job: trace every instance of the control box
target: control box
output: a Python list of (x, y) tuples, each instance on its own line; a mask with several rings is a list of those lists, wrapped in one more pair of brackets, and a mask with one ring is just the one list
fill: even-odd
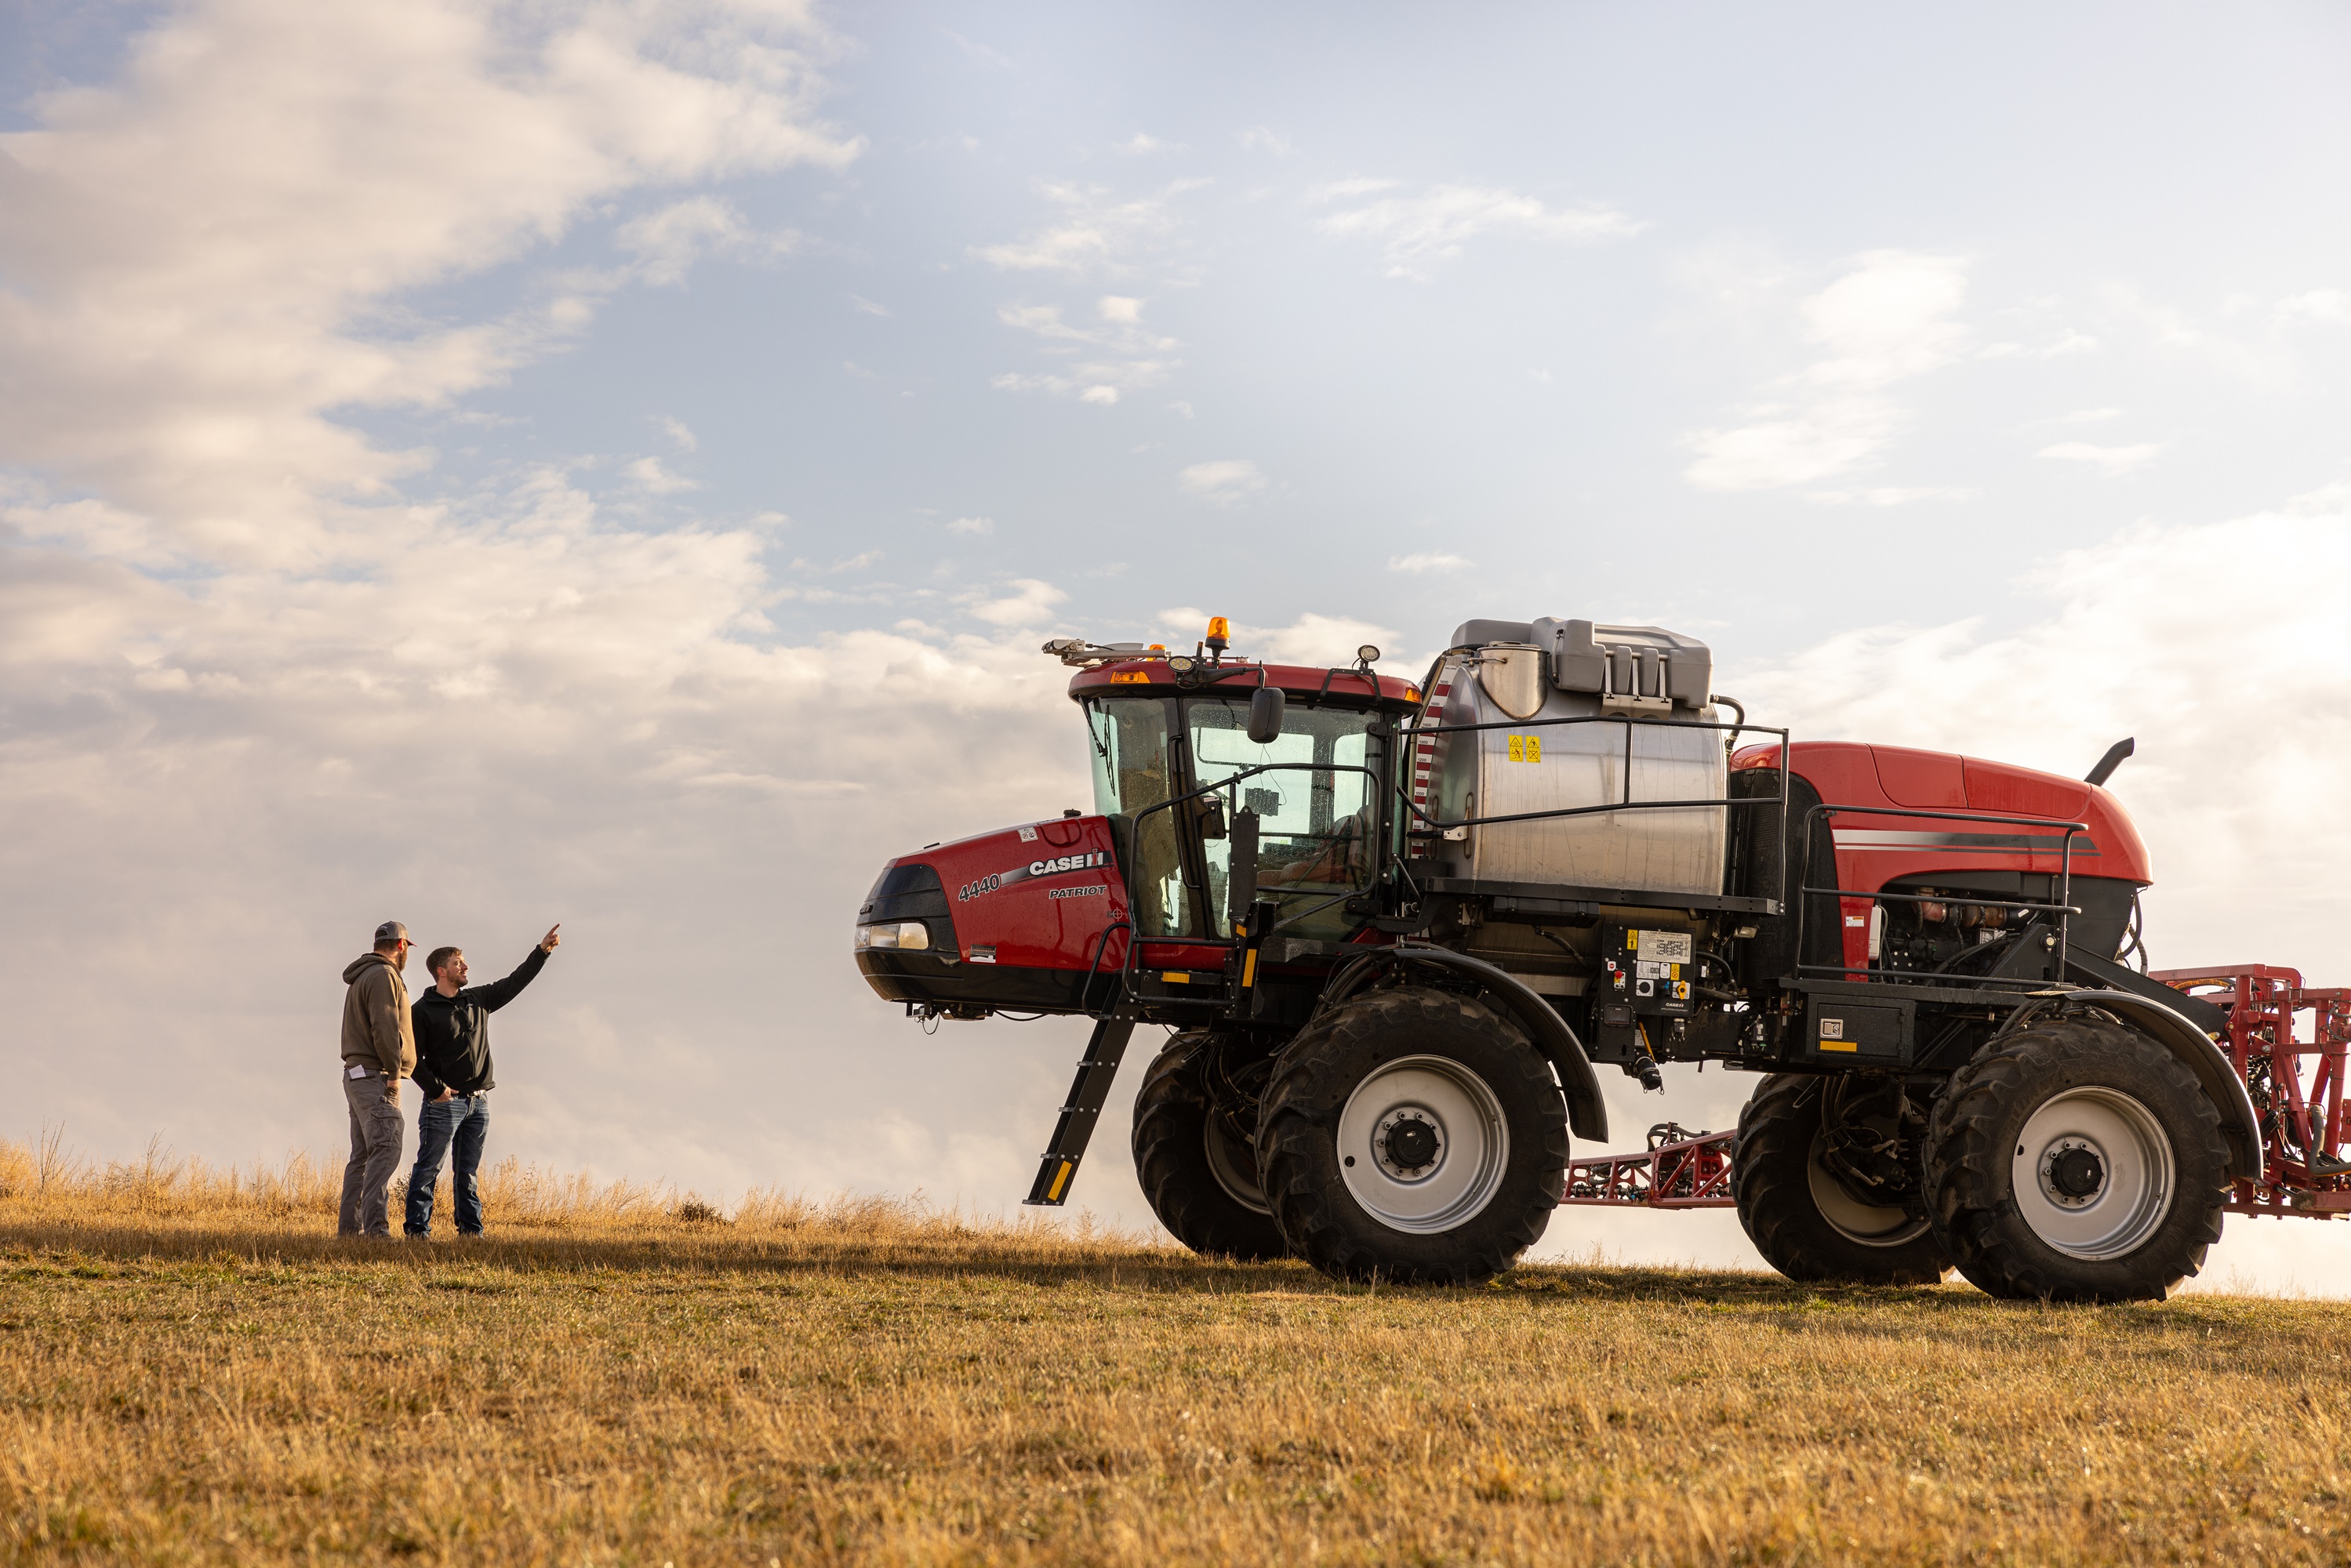
[(1697, 973), (1695, 937), (1687, 932), (1604, 925), (1600, 936), (1601, 974), (1597, 977), (1596, 990), (1600, 1002), (1626, 1005), (1635, 1016), (1686, 1019), (1693, 1012), (1692, 984)]
[(1698, 972), (1695, 936), (1685, 931), (1603, 924), (1598, 932), (1599, 970), (1591, 986), (1591, 1050), (1595, 1060), (1627, 1064), (1642, 1057), (1672, 1061), (1679, 1055), (1678, 1026), (1696, 1012), (1691, 989)]

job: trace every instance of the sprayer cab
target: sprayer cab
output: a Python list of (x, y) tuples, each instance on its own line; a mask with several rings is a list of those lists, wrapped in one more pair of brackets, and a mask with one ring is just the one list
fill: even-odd
[(1069, 693), (1084, 718), (1092, 781), (1092, 808), (942, 845), (891, 862), (860, 909), (855, 943), (859, 967), (878, 994), (926, 1016), (969, 1019), (994, 1011), (1092, 1013), (1123, 1006), (1156, 1021), (1185, 1022), (1222, 1011), (1235, 999), (1237, 935), (1261, 904), (1260, 927), (1285, 926), (1276, 963), (1329, 959), (1374, 925), (1366, 901), (1405, 834), (1391, 796), (1395, 735), (1423, 699), (1416, 685), (1373, 669), (1379, 650), (1366, 645), (1353, 666), (1309, 667), (1231, 658), (1226, 621), (1218, 617), (1192, 655), (1155, 645), (1054, 642), (1044, 650), (1075, 669)]

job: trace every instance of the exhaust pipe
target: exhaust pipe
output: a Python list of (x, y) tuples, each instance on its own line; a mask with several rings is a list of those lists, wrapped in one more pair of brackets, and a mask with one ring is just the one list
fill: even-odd
[(2127, 737), (2114, 744), (2085, 777), (2085, 781), (2095, 786), (2103, 786), (2123, 761), (2135, 754), (2135, 737)]

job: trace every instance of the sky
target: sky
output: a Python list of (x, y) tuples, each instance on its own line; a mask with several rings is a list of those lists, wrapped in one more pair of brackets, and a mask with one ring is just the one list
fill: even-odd
[[(854, 906), (892, 854), (1085, 802), (1082, 738), (1045, 637), (1196, 639), (1209, 613), (1232, 617), (1243, 652), (1322, 662), (1371, 641), (1415, 674), (1460, 620), (1564, 615), (1668, 625), (1714, 647), (1719, 687), (1803, 737), (1931, 746), (2078, 775), (2125, 734), (2139, 747), (2113, 783), (2154, 853), (2148, 938), (2158, 967), (2262, 960), (2351, 984), (2340, 925), (2350, 869), (2351, 432), (2351, 18), (2323, 5), (1887, 7), (814, 5), (783, 0), (13, 5), (0, 6), (0, 925), (2, 1137), (53, 1129), (97, 1159), (166, 1146), (223, 1164), (340, 1150), (340, 971), (387, 917), (501, 974), (557, 919), (565, 946), (497, 1027), (496, 1156), (736, 1197), (753, 1186), (911, 1193), (993, 1215), (1022, 1195), (1083, 1039), (1081, 1022), (917, 1027), (870, 996), (848, 954)], [(2351, 1294), (2351, 1228), (2231, 1221), (2208, 1281)], [(1542, 1251), (1754, 1265), (1731, 1218), (1563, 1211)], [(1679, 1068), (1662, 1098), (1610, 1084), (1620, 1143), (1656, 1120), (1727, 1126), (1748, 1082)], [(1081, 1184), (1098, 1218), (1143, 1226), (1119, 1091)]]

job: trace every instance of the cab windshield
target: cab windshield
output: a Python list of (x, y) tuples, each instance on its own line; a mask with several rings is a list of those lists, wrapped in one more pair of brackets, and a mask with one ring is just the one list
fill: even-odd
[[(1345, 894), (1367, 886), (1379, 863), (1369, 840), (1378, 813), (1367, 766), (1372, 713), (1290, 705), (1281, 734), (1262, 746), (1247, 737), (1248, 695), (1244, 693), (1192, 697), (1098, 699), (1088, 704), (1097, 810), (1135, 821), (1133, 846), (1137, 927), (1144, 936), (1226, 936), (1230, 841), (1224, 834), (1226, 800), (1259, 815), (1259, 894), (1280, 901), (1289, 937), (1342, 940), (1355, 924), (1342, 907)], [(1213, 786), (1266, 765), (1286, 765), (1240, 779), (1234, 789), (1184, 807), (1145, 813), (1149, 808), (1196, 787)], [(1196, 824), (1199, 837), (1179, 833), (1179, 815)]]

